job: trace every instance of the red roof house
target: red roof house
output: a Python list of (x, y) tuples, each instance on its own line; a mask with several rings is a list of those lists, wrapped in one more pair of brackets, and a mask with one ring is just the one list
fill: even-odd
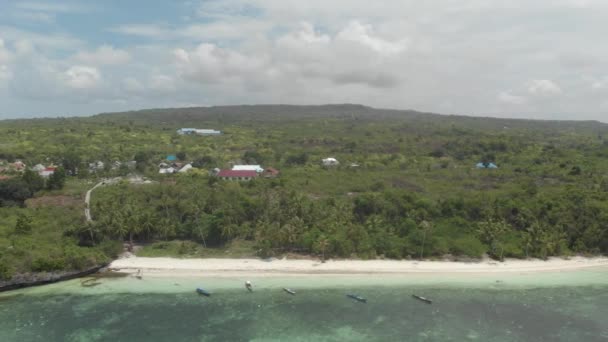
[(57, 168), (55, 167), (48, 167), (43, 170), (39, 172), (39, 175), (45, 178), (48, 177), (50, 177), (55, 172)]
[(245, 170), (222, 170), (217, 174), (217, 178), (218, 177), (225, 180), (229, 180), (248, 181), (257, 177), (258, 175), (259, 174), (255, 171)]

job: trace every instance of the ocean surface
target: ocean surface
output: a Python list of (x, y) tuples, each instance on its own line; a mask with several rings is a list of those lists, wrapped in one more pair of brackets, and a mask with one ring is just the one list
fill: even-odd
[[(301, 341), (604, 341), (608, 341), (608, 269), (591, 270), (550, 274), (485, 276), (463, 275), (450, 277), (432, 276), (316, 276), (253, 278), (254, 292), (248, 294), (243, 285), (244, 279), (232, 278), (213, 279), (195, 278), (179, 279), (144, 277), (143, 281), (130, 277), (122, 278), (82, 279), (0, 294), (0, 341)], [(367, 298), (368, 303), (361, 303), (345, 297), (346, 293), (355, 293)], [(193, 291), (198, 285), (213, 293), (210, 297), (201, 297)], [(413, 293), (433, 299), (432, 305), (412, 298)], [(283, 292), (283, 285), (298, 292), (293, 296)]]

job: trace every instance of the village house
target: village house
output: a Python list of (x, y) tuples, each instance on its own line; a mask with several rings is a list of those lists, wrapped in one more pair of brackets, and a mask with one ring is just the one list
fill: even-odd
[(54, 174), (57, 168), (55, 167), (48, 167), (41, 171), (39, 171), (39, 175), (44, 178), (47, 178)]
[(46, 167), (45, 166), (41, 164), (38, 164), (33, 167), (32, 168), (31, 170), (38, 173), (46, 169)]
[(233, 171), (254, 171), (258, 173), (261, 173), (265, 170), (259, 165), (234, 165), (232, 168)]
[(251, 170), (221, 170), (216, 176), (223, 180), (246, 181), (249, 181), (258, 177), (258, 172)]
[(327, 158), (323, 159), (322, 158), (322, 162), (323, 166), (336, 166), (340, 164), (338, 160), (332, 157)]
[(180, 168), (178, 172), (181, 173), (185, 173), (193, 169), (193, 168), (192, 164), (188, 164), (184, 165), (181, 169)]
[(93, 173), (104, 170), (105, 164), (101, 161), (95, 161), (97, 162), (89, 163), (89, 170), (92, 174)]
[(11, 164), (10, 165), (13, 170), (18, 171), (24, 171), (26, 167), (26, 164), (21, 161), (18, 160)]
[(159, 174), (172, 174), (176, 172), (176, 169), (172, 167), (166, 167), (168, 168), (163, 168), (159, 169)]
[(491, 162), (480, 162), (476, 164), (476, 168), (479, 169), (498, 169), (498, 166), (495, 164)]
[(182, 135), (221, 135), (222, 133), (223, 132), (217, 130), (211, 129), (206, 129), (186, 128), (182, 128), (177, 130), (177, 134)]

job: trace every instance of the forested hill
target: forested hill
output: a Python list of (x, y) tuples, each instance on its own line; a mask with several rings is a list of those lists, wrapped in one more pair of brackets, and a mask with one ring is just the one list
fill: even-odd
[(124, 120), (152, 124), (195, 125), (200, 124), (221, 123), (283, 121), (314, 119), (339, 119), (369, 121), (382, 120), (397, 120), (414, 125), (436, 125), (448, 127), (495, 130), (512, 129), (541, 130), (571, 130), (593, 132), (608, 132), (608, 124), (595, 121), (572, 121), (509, 119), (486, 117), (478, 117), (459, 115), (447, 115), (409, 110), (379, 109), (357, 104), (333, 104), (331, 105), (304, 106), (292, 105), (248, 105), (178, 108), (156, 109), (111, 113), (104, 113), (93, 116), (92, 120)]
[[(410, 111), (378, 109), (357, 105), (292, 106), (264, 105), (147, 110), (66, 118), (0, 121), (0, 232), (0, 279), (21, 272), (86, 268), (111, 258), (125, 238), (148, 244), (148, 255), (208, 256), (215, 247), (220, 253), (240, 245), (239, 255), (278, 255), (291, 252), (324, 257), (395, 258), (418, 258), (452, 256), (479, 257), (486, 253), (495, 258), (608, 253), (608, 125), (597, 122), (520, 120), (443, 115)], [(254, 164), (280, 171), (276, 178), (259, 177), (251, 181), (227, 181), (214, 176), (210, 169), (229, 169), (235, 164)], [(137, 174), (155, 182), (145, 185), (124, 183), (95, 190), (90, 206), (94, 224), (84, 222), (84, 193), (103, 179)], [(211, 136), (179, 135), (175, 130), (185, 127), (216, 129), (224, 134)], [(43, 178), (22, 164), (39, 168), (58, 167), (61, 182)], [(165, 173), (169, 161), (173, 167), (192, 166), (189, 172)], [(339, 165), (323, 166), (322, 159), (337, 158)]]

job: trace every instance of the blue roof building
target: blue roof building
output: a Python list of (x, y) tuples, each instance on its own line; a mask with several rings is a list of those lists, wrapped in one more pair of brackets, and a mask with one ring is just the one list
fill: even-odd
[(480, 162), (476, 164), (476, 168), (481, 169), (498, 169), (498, 167), (496, 164), (489, 162), (491, 163), (486, 163)]
[(166, 159), (166, 160), (171, 161), (176, 161), (177, 159), (178, 158), (174, 155), (168, 155)]

